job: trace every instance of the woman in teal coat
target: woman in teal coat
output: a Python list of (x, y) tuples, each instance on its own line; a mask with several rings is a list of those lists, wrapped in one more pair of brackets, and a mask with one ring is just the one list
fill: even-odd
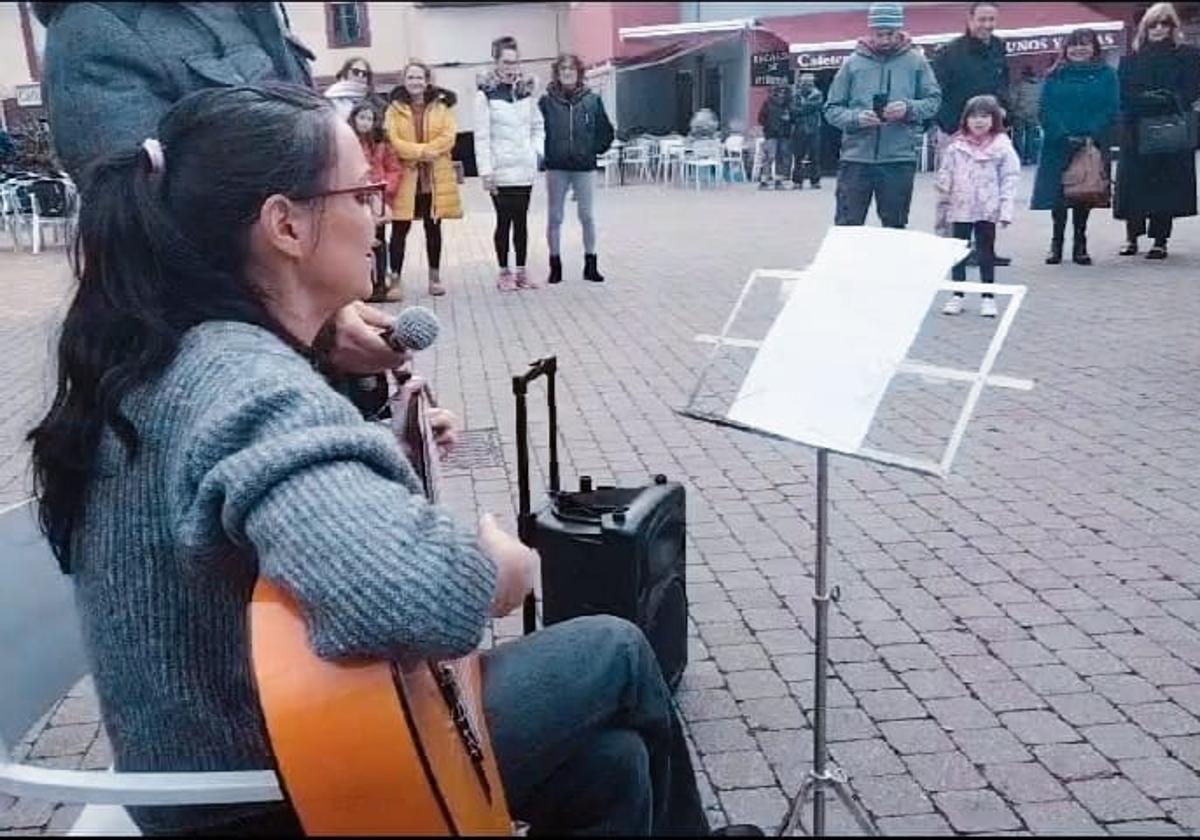
[[(1045, 82), (1040, 107), (1040, 118), (1044, 133), (1043, 151), (1036, 175), (1031, 205), (1034, 210), (1051, 210), (1053, 222), (1052, 242), (1046, 263), (1057, 264), (1062, 262), (1065, 230), (1069, 205), (1063, 197), (1062, 175), (1077, 150), (1089, 139), (1101, 149), (1107, 167), (1109, 163), (1110, 134), (1119, 111), (1119, 88), (1116, 72), (1102, 61), (1099, 39), (1092, 29), (1077, 29), (1064, 40), (1062, 55)], [(1084, 266), (1092, 263), (1087, 251), (1086, 230), (1090, 207), (1073, 204), (1073, 261)]]

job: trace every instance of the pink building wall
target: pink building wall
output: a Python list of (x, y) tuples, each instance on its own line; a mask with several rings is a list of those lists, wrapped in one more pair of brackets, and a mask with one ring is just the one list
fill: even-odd
[(676, 23), (680, 22), (680, 4), (665, 2), (625, 3), (601, 2), (579, 2), (571, 5), (570, 22), (573, 47), (587, 67), (601, 64), (614, 57), (639, 54), (659, 44), (655, 42), (621, 42), (618, 32), (621, 28)]

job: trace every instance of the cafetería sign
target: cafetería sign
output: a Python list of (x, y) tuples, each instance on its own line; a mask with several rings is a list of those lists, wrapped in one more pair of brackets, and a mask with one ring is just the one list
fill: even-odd
[[(807, 50), (804, 45), (792, 44), (791, 51), (795, 56), (795, 67), (802, 71), (836, 70), (855, 49), (855, 42), (846, 41), (836, 44), (815, 45), (817, 49)], [(1064, 32), (1057, 34), (1038, 35), (1027, 37), (1010, 37), (1005, 39), (1006, 54), (1011, 57), (1060, 53), (1064, 41), (1069, 33)], [(930, 56), (936, 49), (958, 36), (953, 34), (937, 36), (922, 36), (914, 39), (914, 43)], [(1103, 51), (1121, 50), (1124, 45), (1124, 34), (1120, 31), (1096, 31)]]

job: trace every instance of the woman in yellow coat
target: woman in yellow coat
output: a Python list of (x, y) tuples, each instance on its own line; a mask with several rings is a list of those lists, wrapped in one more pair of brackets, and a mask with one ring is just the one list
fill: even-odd
[(413, 220), (418, 217), (423, 221), (429, 270), (429, 292), (433, 295), (445, 294), (439, 274), (442, 245), (441, 220), (462, 217), (462, 208), (455, 170), (450, 156), (458, 131), (452, 109), (457, 99), (453, 92), (433, 86), (430, 68), (418, 62), (410, 62), (405, 68), (402, 85), (393, 90), (385, 119), (386, 135), (406, 172), (391, 208), (394, 222), (390, 247), (391, 270), (398, 284), (403, 265), (406, 239)]

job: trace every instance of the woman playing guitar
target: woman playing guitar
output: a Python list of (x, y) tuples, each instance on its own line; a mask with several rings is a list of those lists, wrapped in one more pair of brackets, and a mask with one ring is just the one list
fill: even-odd
[[(360, 145), (324, 99), (309, 91), (281, 86), (216, 88), (191, 94), (172, 107), (159, 124), (158, 137), (100, 162), (89, 179), (81, 206), (78, 286), (60, 334), (57, 391), (51, 409), (31, 435), (42, 525), (61, 565), (73, 577), (97, 692), (118, 771), (243, 770), (276, 766), (251, 663), (249, 607), (256, 584), (266, 581), (295, 605), (310, 649), (325, 663), (445, 661), (474, 652), (489, 618), (514, 610), (531, 586), (537, 556), (485, 516), (476, 531), (465, 529), (428, 499), (392, 435), (365, 420), (322, 379), (310, 348), (323, 321), (370, 291), (371, 249), (383, 186), (370, 183)], [(568, 621), (480, 654), (482, 707), (510, 815), (541, 833), (703, 833), (707, 828), (683, 736), (655, 657), (639, 629), (613, 617)], [(130, 809), (145, 833), (297, 831), (293, 809), (275, 804)]]

